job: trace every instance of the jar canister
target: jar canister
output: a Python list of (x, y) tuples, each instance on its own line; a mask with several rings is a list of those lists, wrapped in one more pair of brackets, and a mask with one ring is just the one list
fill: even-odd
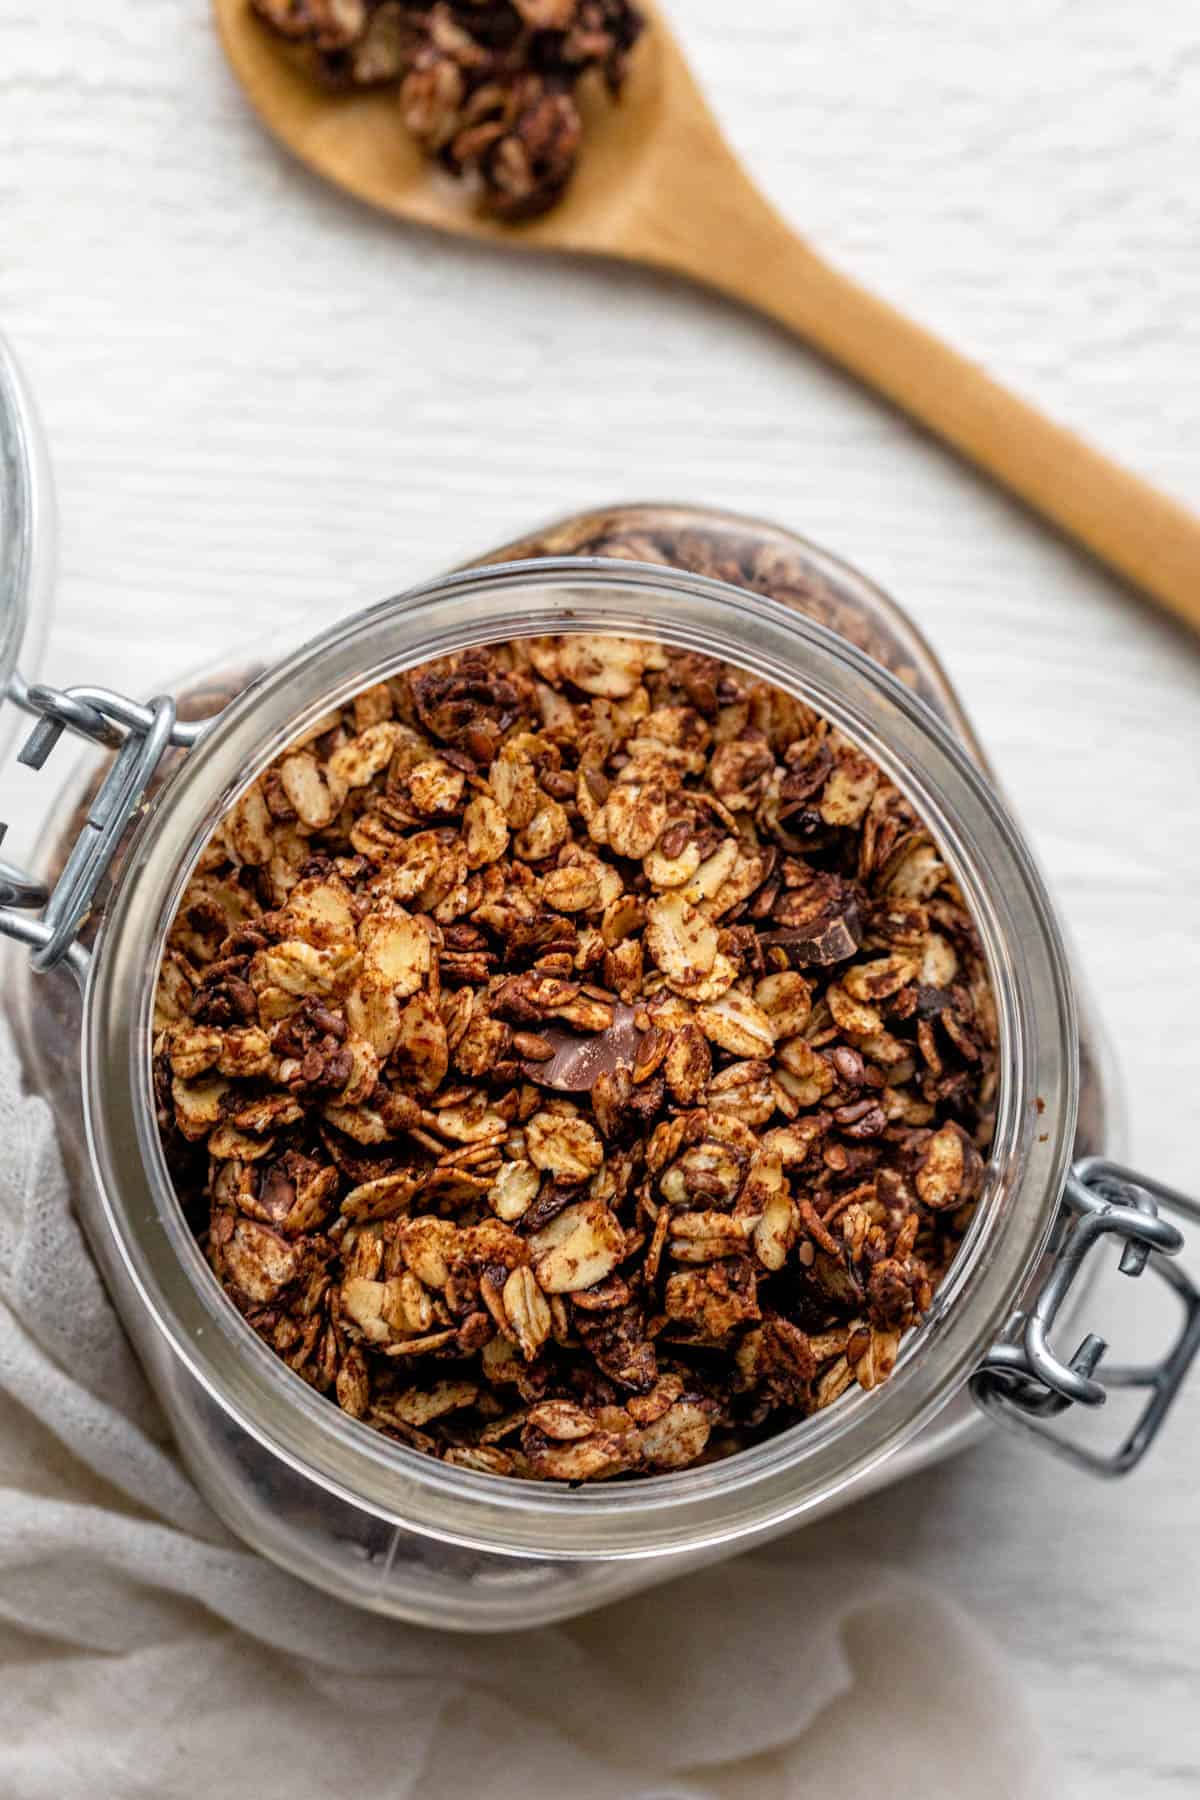
[[(1194, 1203), (1099, 1157), (1107, 1145), (1099, 1064), (1091, 1034), (1084, 1037), (1085, 1113), (1080, 1121), (1081, 1035), (1067, 952), (1035, 863), (987, 775), (953, 694), (919, 634), (865, 581), (821, 552), (754, 522), (660, 506), (592, 516), (341, 620), (253, 677), (211, 717), (186, 720), (171, 695), (142, 704), (91, 686), (52, 691), (5, 671), (10, 697), (35, 719), (22, 759), (39, 768), (68, 733), (106, 752), (67, 792), (72, 828), (39, 877), (0, 868), (0, 927), (29, 953), (18, 974), (32, 1078), (81, 1120), (80, 1208), (98, 1261), (198, 1485), (235, 1533), (305, 1579), (372, 1609), (447, 1628), (504, 1629), (565, 1617), (811, 1518), (948, 1450), (974, 1428), (971, 1400), (1108, 1473), (1131, 1467), (1147, 1447), (1200, 1341), (1200, 1295), (1173, 1260), (1184, 1240), (1167, 1213), (1199, 1214)], [(215, 1284), (173, 1193), (154, 1122), (149, 1045), (154, 980), (166, 933), (193, 865), (227, 806), (298, 731), (369, 684), (458, 650), (537, 635), (610, 632), (711, 653), (801, 698), (857, 742), (913, 802), (954, 873), (983, 943), (1000, 1017), (1000, 1089), (995, 1139), (975, 1220), (926, 1320), (906, 1340), (892, 1378), (723, 1461), (628, 1483), (580, 1489), (453, 1468), (384, 1438), (331, 1405), (273, 1357)], [(1085, 1315), (1093, 1246), (1117, 1237), (1124, 1273), (1163, 1278), (1184, 1301), (1184, 1323), (1166, 1357), (1144, 1369), (1105, 1370), (1102, 1340), (1087, 1333), (1073, 1355), (1059, 1355), (1063, 1308)], [(1099, 1404), (1114, 1383), (1144, 1387), (1147, 1401), (1126, 1442), (1105, 1458), (1052, 1437), (1059, 1412)], [(19, 469), (5, 506), (19, 527), (32, 490)], [(29, 558), (3, 564), (9, 579), (29, 585)], [(6, 442), (19, 446), (26, 426), (10, 408)], [(27, 1004), (39, 980), (55, 1004)]]

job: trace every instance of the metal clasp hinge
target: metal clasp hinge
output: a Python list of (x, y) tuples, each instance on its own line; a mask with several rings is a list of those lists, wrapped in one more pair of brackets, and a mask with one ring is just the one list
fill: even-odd
[[(126, 828), (140, 806), (150, 782), (167, 749), (191, 747), (209, 721), (179, 722), (172, 698), (160, 696), (144, 706), (108, 689), (83, 686), (64, 690), (27, 685), (19, 675), (12, 676), (8, 696), (37, 719), (18, 756), (19, 763), (40, 770), (66, 731), (115, 752), (91, 801), (76, 838), (52, 890), (0, 857), (0, 933), (31, 947), (33, 967), (43, 973), (66, 961), (82, 985), (87, 976), (88, 952), (76, 937)], [(0, 843), (8, 828), (0, 822)]]
[[(1200, 1289), (1173, 1260), (1184, 1246), (1183, 1234), (1158, 1212), (1160, 1207), (1200, 1221), (1200, 1204), (1170, 1188), (1102, 1158), (1090, 1156), (1073, 1166), (1064, 1195), (1064, 1218), (1051, 1269), (1031, 1307), (1015, 1315), (1004, 1340), (994, 1346), (971, 1380), (972, 1393), (981, 1407), (1007, 1425), (1035, 1434), (1060, 1456), (1089, 1471), (1111, 1477), (1129, 1472), (1148, 1450), (1200, 1346)], [(1068, 1293), (1094, 1246), (1108, 1235), (1121, 1239), (1120, 1273), (1137, 1279), (1148, 1266), (1179, 1296), (1184, 1319), (1168, 1352), (1150, 1364), (1100, 1368), (1108, 1344), (1090, 1332), (1066, 1364), (1050, 1348), (1049, 1333)], [(1149, 1394), (1136, 1421), (1119, 1448), (1107, 1455), (1063, 1437), (1051, 1423), (1071, 1406), (1099, 1407), (1115, 1388), (1142, 1388)]]

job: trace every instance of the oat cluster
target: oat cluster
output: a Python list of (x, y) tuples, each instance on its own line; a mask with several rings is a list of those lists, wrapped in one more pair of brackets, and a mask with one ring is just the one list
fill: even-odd
[(642, 17), (628, 0), (440, 0), (431, 6), (415, 0), (252, 0), (255, 12), (284, 39), (306, 47), (319, 73), (337, 86), (398, 84), (399, 119), (426, 155), (478, 185), (484, 205), (497, 216), (515, 221), (545, 211), (561, 197), (578, 161), (584, 129), (574, 90), (589, 71), (598, 70), (614, 100), (622, 90), (629, 53), (642, 28)]
[(160, 978), (154, 1056), (161, 1131), (180, 1197), (217, 1279), (247, 1321), (293, 1370), (359, 1420), (454, 1465), (493, 1473), (573, 1481), (678, 1469), (737, 1449), (886, 1377), (960, 1244), (978, 1196), (993, 1120), (997, 1028), (979, 940), (945, 863), (909, 804), (857, 747), (797, 700), (715, 659), (610, 636), (565, 635), (469, 652), (367, 690), (299, 737), (232, 807), (199, 863), (170, 934)]

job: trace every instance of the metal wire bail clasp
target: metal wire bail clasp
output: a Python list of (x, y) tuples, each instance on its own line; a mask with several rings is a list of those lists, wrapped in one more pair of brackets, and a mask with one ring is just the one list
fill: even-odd
[[(1064, 1216), (1052, 1266), (1032, 1306), (1014, 1317), (1004, 1340), (994, 1346), (970, 1383), (978, 1404), (1003, 1422), (1042, 1437), (1057, 1454), (1092, 1472), (1110, 1476), (1129, 1472), (1146, 1453), (1200, 1346), (1200, 1289), (1173, 1260), (1185, 1246), (1182, 1232), (1159, 1212), (1160, 1207), (1200, 1222), (1200, 1204), (1168, 1187), (1100, 1157), (1085, 1158), (1073, 1166), (1064, 1195)], [(1150, 1266), (1180, 1298), (1184, 1319), (1170, 1349), (1159, 1360), (1145, 1365), (1107, 1367), (1098, 1375), (1107, 1347), (1104, 1339), (1090, 1332), (1066, 1364), (1051, 1349), (1049, 1333), (1072, 1285), (1094, 1246), (1109, 1235), (1121, 1239), (1120, 1273), (1137, 1279)], [(1119, 1449), (1106, 1455), (1064, 1438), (1050, 1423), (1074, 1404), (1097, 1408), (1116, 1387), (1147, 1389), (1148, 1399)]]
[[(82, 984), (86, 977), (88, 953), (76, 938), (124, 831), (142, 803), (150, 781), (169, 747), (190, 748), (207, 722), (178, 722), (173, 699), (160, 696), (144, 706), (108, 689), (83, 686), (63, 690), (28, 685), (15, 673), (10, 682), (9, 697), (37, 719), (17, 758), (32, 769), (41, 769), (66, 731), (115, 752), (96, 791), (61, 872), (51, 890), (0, 857), (0, 933), (31, 946), (33, 967), (43, 973), (66, 961)], [(0, 843), (8, 828), (0, 822)]]

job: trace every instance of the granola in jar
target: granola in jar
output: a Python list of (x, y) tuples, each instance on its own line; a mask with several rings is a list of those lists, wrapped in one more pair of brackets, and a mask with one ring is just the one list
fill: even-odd
[(238, 800), (201, 858), (171, 931), (161, 974), (154, 1055), (163, 1142), (182, 1203), (218, 1280), (249, 1324), (295, 1372), (357, 1419), (454, 1465), (500, 1474), (574, 1481), (676, 1470), (729, 1452), (887, 1378), (961, 1243), (979, 1196), (994, 1116), (997, 1029), (979, 942), (948, 868), (906, 799), (857, 747), (799, 701), (721, 661), (636, 640), (567, 634), (467, 652), (372, 688), (311, 726)]

